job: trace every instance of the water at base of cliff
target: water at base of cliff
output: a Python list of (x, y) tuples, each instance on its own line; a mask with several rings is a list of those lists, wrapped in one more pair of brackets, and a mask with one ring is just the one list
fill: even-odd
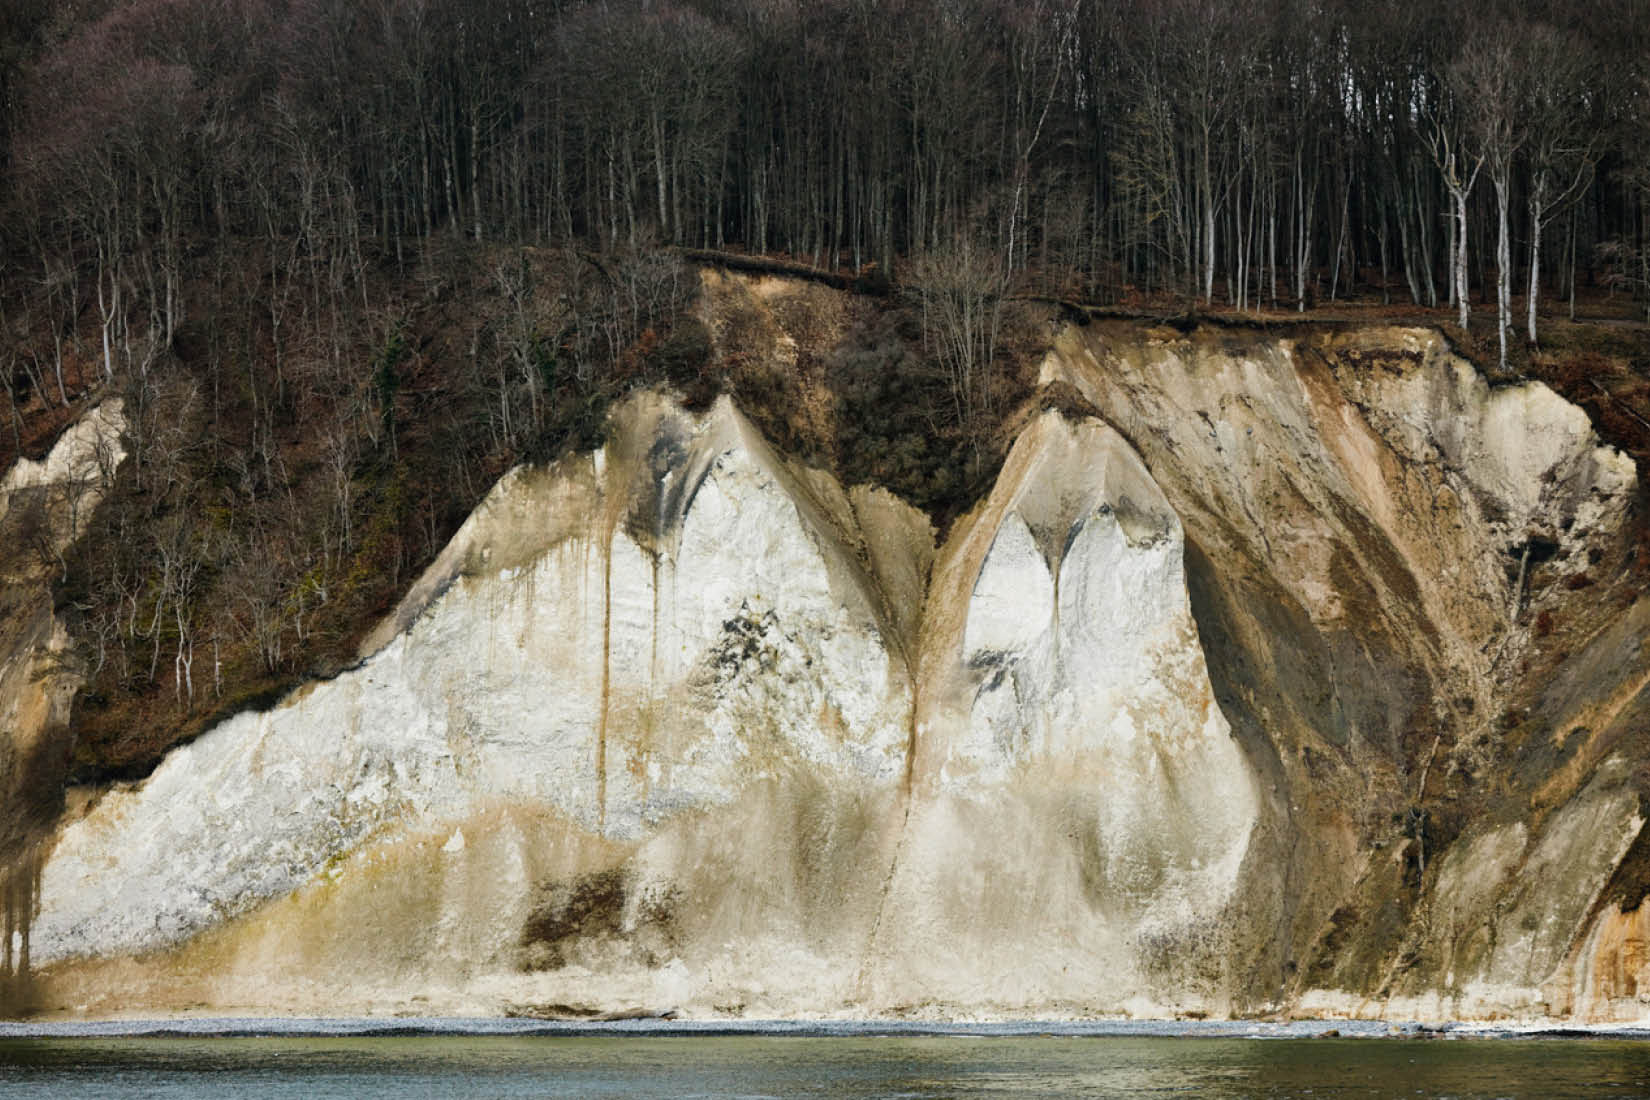
[(0, 1038), (0, 1097), (209, 1098), (252, 1096), (280, 1098), (771, 1097), (938, 1097), (1182, 1095), (1204, 1097), (1626, 1097), (1650, 1095), (1650, 1044), (1642, 1040), (1555, 1038), (1456, 1039), (1091, 1037), (1022, 1035), (536, 1035), (337, 1037)]

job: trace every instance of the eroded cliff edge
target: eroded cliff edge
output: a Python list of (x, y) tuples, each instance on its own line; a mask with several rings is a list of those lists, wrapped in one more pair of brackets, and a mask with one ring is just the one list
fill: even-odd
[(44, 1007), (143, 1010), (594, 1012), (641, 1006), (698, 1015), (1010, 1015), (1337, 1012), (1433, 1017), (1506, 1014), (1638, 1018), (1646, 611), (1628, 571), (1637, 483), (1629, 460), (1597, 444), (1583, 414), (1538, 385), (1493, 389), (1426, 330), (1183, 334), (1119, 322), (1061, 329), (994, 490), (938, 540), (926, 517), (880, 489), (850, 488), (777, 453), (726, 399), (698, 414), (649, 392), (620, 408), (603, 450), (507, 476), (365, 648), (360, 666), (176, 749), (146, 781), (101, 791), (61, 825), (41, 869), (30, 947)]

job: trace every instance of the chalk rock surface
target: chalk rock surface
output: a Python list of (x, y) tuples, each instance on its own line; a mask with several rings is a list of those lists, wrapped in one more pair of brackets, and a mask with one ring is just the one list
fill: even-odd
[[(647, 394), (623, 408), (602, 451), (505, 477), (350, 670), (265, 712), (242, 714), (171, 754), (147, 781), (109, 791), (64, 830), (43, 872), (33, 960), (66, 982), (131, 957), (161, 998), (209, 980), (208, 1003), (264, 998), (301, 1006), (314, 990), (372, 989), (364, 1007), (438, 990), (447, 1003), (610, 1003), (615, 995), (692, 1011), (760, 1003), (763, 1012), (876, 1011), (914, 1002), (963, 1011), (983, 995), (1010, 1012), (1067, 1003), (1105, 1009), (1136, 995), (1140, 942), (1186, 936), (1230, 899), (1255, 815), (1254, 780), (1213, 700), (1185, 593), (1178, 522), (1131, 448), (1106, 425), (1043, 413), (1021, 435), (996, 493), (935, 556), (927, 520), (879, 491), (847, 491), (776, 456), (726, 399), (701, 416)], [(1005, 984), (1028, 924), (1060, 953)]]
[[(48, 1007), (87, 1011), (598, 1014), (643, 1009), (700, 1017), (1218, 1015), (1287, 1011), (1358, 1015), (1636, 1018), (1650, 930), (1639, 906), (1650, 886), (1642, 760), (1650, 759), (1650, 606), (1632, 582), (1634, 464), (1596, 440), (1583, 413), (1540, 385), (1492, 388), (1434, 332), (1378, 328), (1264, 334), (1096, 321), (1059, 332), (993, 489), (938, 540), (928, 518), (878, 487), (848, 487), (775, 451), (727, 398), (700, 413), (648, 392), (617, 408), (602, 449), (505, 476), (344, 672), (173, 750), (149, 778), (92, 792), (51, 836), (28, 926), (31, 960)], [(763, 285), (774, 333), (785, 334), (784, 285)]]
[(1263, 806), (1244, 883), (1254, 887), (1243, 920), (1278, 934), (1253, 957), (1248, 1003), (1310, 1013), (1418, 1017), (1638, 1019), (1644, 1012), (1618, 995), (1633, 980), (1597, 981), (1588, 943), (1620, 956), (1633, 930), (1599, 931), (1613, 907), (1637, 905), (1647, 845), (1632, 761), (1646, 759), (1646, 604), (1636, 581), (1631, 518), (1639, 483), (1630, 458), (1598, 443), (1583, 412), (1537, 382), (1493, 388), (1432, 330), (1362, 327), (1267, 339), (1094, 324), (1065, 330), (1043, 363), (1043, 381), (1070, 385), (1133, 441), (1186, 531), (1188, 584), (1218, 702), (1262, 778)]

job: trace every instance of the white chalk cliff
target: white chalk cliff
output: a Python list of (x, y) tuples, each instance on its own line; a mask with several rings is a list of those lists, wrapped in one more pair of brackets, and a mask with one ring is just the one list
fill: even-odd
[[(446, 996), (604, 1004), (614, 995), (690, 1011), (760, 1003), (764, 1012), (879, 1011), (901, 1004), (1113, 1007), (1138, 994), (1140, 939), (1186, 936), (1230, 899), (1257, 810), (1253, 778), (1213, 701), (1186, 597), (1178, 523), (1132, 449), (1106, 425), (1043, 413), (1021, 435), (997, 490), (936, 555), (926, 520), (882, 492), (842, 489), (777, 457), (726, 399), (699, 417), (647, 395), (623, 408), (604, 450), (504, 478), (352, 669), (263, 713), (241, 715), (170, 755), (147, 781), (109, 792), (64, 830), (43, 872), (32, 958), (46, 972), (95, 960), (197, 950), (204, 937), (227, 955), (212, 980), (296, 1003), (328, 974), (418, 969), (407, 998), (432, 979)], [(314, 933), (339, 912), (380, 945), (359, 955)]]
[[(1632, 722), (1637, 691), (1600, 714), (1596, 692), (1562, 685), (1600, 667), (1623, 618), (1584, 637), (1550, 691), (1554, 727), (1576, 732), (1567, 772), (1542, 772), (1543, 812), (1450, 819), (1451, 835), (1387, 822), (1411, 804), (1444, 819), (1434, 783), (1492, 776), (1509, 669), (1531, 643), (1525, 608), (1559, 606), (1564, 580), (1619, 553), (1633, 464), (1595, 441), (1583, 414), (1538, 385), (1492, 392), (1430, 332), (1257, 341), (1236, 352), (1172, 333), (1092, 326), (1063, 332), (1042, 371), (1086, 408), (1029, 410), (993, 490), (937, 543), (928, 519), (880, 488), (848, 488), (777, 453), (726, 398), (702, 414), (646, 392), (617, 409), (603, 449), (505, 476), (346, 672), (175, 748), (146, 780), (107, 788), (63, 821), (40, 871), (31, 960), (54, 1006), (88, 1011), (599, 1012), (639, 1007), (696, 1016), (1005, 1016), (1256, 1011), (1612, 1013), (1623, 1001), (1580, 952), (1623, 952), (1643, 922), (1605, 897), (1643, 824), (1618, 720)], [(1566, 880), (1497, 908), (1521, 873)], [(1539, 592), (1526, 575), (1536, 541), (1549, 564)]]

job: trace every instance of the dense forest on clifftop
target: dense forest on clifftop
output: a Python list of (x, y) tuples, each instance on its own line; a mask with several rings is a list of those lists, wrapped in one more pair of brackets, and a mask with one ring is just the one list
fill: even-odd
[(915, 0), (622, 2), (238, 0), (16, 0), (0, 24), (1, 162), (8, 180), (11, 250), (52, 272), (67, 265), (105, 279), (104, 314), (123, 311), (116, 287), (133, 281), (170, 328), (193, 311), (180, 283), (208, 241), (268, 238), (342, 285), (436, 234), (540, 244), (577, 239), (603, 247), (647, 241), (788, 253), (828, 267), (884, 265), (973, 242), (1016, 271), (1100, 297), (1167, 289), (1245, 304), (1335, 298), (1373, 281), (1384, 293), (1434, 305), (1493, 283), (1498, 266), (1550, 293), (1568, 292), (1572, 275), (1644, 287), (1650, 13), (1643, 1), (1476, 3), (1153, 0)]
[[(730, 389), (766, 432), (845, 478), (889, 484), (944, 522), (977, 497), (1002, 453), (1004, 426), (1026, 395), (1037, 316), (1018, 301), (1039, 296), (1141, 309), (1268, 314), (1357, 303), (1452, 320), (1461, 345), (1589, 397), (1606, 434), (1631, 445), (1645, 422), (1642, 332), (1563, 325), (1560, 303), (1622, 323), (1650, 298), (1650, 14), (1644, 0), (1498, 4), (1034, 0), (554, 2), (519, 0), (12, 0), (0, 14), (0, 464), (43, 450), (60, 427), (101, 396), (124, 397), (131, 455), (87, 539), (51, 570), (91, 678), (77, 706), (78, 765), (88, 776), (148, 767), (167, 746), (216, 718), (354, 661), (358, 639), (439, 549), (502, 469), (597, 440), (608, 401), (631, 387), (669, 380), (696, 402)], [(737, 309), (712, 332), (690, 248), (784, 258), (871, 293), (784, 369), (742, 358)]]

